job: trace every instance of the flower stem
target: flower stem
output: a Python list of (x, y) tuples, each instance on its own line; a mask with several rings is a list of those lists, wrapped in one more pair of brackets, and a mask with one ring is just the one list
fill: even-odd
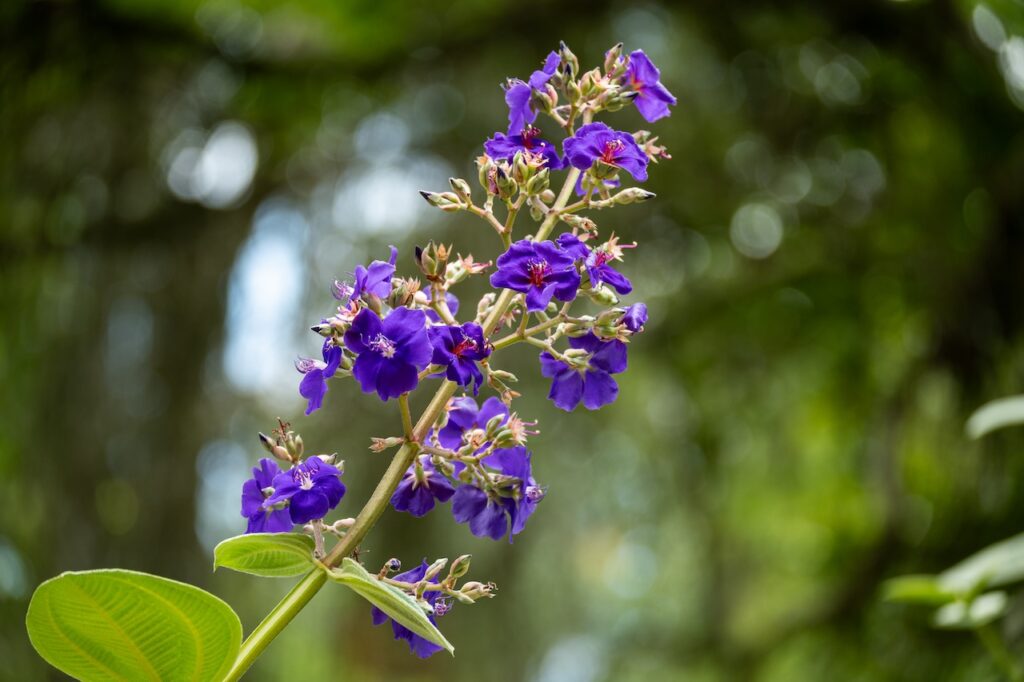
[[(335, 545), (321, 563), (331, 567), (339, 565), (342, 559), (352, 553), (384, 512), (392, 495), (420, 449), (417, 443), (438, 420), (457, 387), (453, 382), (445, 380), (442, 384), (413, 428), (411, 442), (404, 443), (394, 456), (388, 468), (347, 533)], [(238, 656), (225, 678), (226, 682), (238, 680), (272, 641), (294, 618), (326, 583), (326, 573), (320, 569), (313, 569), (284, 597), (243, 642)], [(557, 220), (557, 212), (566, 205), (580, 172), (574, 168), (569, 173), (552, 210), (539, 226), (535, 239), (542, 240), (549, 234)], [(505, 289), (500, 295), (484, 324), (484, 335), (488, 336), (493, 332), (516, 292)]]
[(408, 400), (408, 393), (403, 393), (398, 399), (403, 427), (403, 434), (408, 442), (414, 441), (413, 432), (413, 425)]

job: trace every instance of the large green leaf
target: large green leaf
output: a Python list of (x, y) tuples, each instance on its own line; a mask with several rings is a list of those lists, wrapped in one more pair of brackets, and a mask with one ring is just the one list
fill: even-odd
[(222, 680), (239, 652), (242, 632), (238, 617), (224, 601), (196, 587), (164, 578), (126, 570), (98, 570), (63, 574), (41, 584), (32, 596), (26, 619), (29, 637), (34, 647), (46, 661), (70, 676), (84, 680), (160, 680), (189, 681)]
[(230, 538), (219, 543), (214, 550), (214, 568), (223, 567), (245, 573), (267, 577), (287, 577), (301, 574), (313, 567), (313, 558), (314, 542), (309, 536), (295, 533), (265, 533), (242, 535)]
[(340, 569), (328, 569), (328, 576), (333, 580), (349, 587), (393, 619), (415, 633), (454, 654), (454, 648), (451, 644), (428, 618), (426, 614), (413, 597), (395, 587), (382, 582), (368, 572), (357, 562), (349, 558), (345, 558)]
[(1024, 395), (1001, 398), (991, 401), (983, 405), (974, 412), (966, 423), (967, 434), (972, 438), (977, 439), (995, 430), (1009, 426), (1024, 424)]
[(938, 577), (940, 585), (945, 590), (962, 593), (970, 592), (982, 587), (987, 588), (1007, 585), (1024, 579), (1024, 533), (989, 546), (943, 572)]

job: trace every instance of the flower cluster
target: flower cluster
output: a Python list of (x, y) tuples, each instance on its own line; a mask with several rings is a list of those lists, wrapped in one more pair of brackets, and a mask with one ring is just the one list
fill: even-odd
[[(475, 536), (499, 540), (519, 536), (547, 493), (534, 477), (529, 440), (539, 432), (512, 410), (517, 377), (501, 368), (499, 351), (515, 345), (533, 346), (541, 375), (550, 380), (549, 399), (561, 410), (597, 410), (615, 401), (620, 391), (615, 376), (626, 370), (629, 341), (644, 330), (649, 317), (645, 303), (621, 304), (634, 286), (623, 271), (627, 250), (637, 247), (600, 228), (589, 212), (647, 200), (655, 195), (634, 184), (646, 182), (650, 165), (669, 155), (648, 130), (617, 130), (594, 118), (632, 105), (648, 123), (668, 115), (676, 100), (661, 82), (659, 71), (640, 49), (626, 55), (619, 44), (606, 53), (602, 67), (582, 72), (577, 58), (563, 43), (526, 79), (509, 78), (504, 88), (509, 125), (486, 140), (477, 162), (482, 201), (465, 179), (451, 178), (450, 191), (421, 193), (430, 204), (447, 212), (465, 211), (483, 220), (499, 236), (502, 248), (493, 263), (455, 254), (451, 247), (430, 242), (414, 251), (418, 278), (398, 277), (399, 251), (392, 245), (388, 259), (357, 266), (348, 280), (334, 282), (330, 289), (339, 307), (311, 328), (321, 337), (320, 358), (301, 358), (296, 362), (307, 415), (323, 407), (329, 384), (352, 377), (362, 391), (398, 403), (402, 432), (373, 439), (372, 451), (397, 448), (396, 461), (381, 484), (395, 510), (420, 518), (450, 501), (452, 516)], [(332, 456), (303, 457), (301, 439), (281, 424), (274, 437), (260, 436), (273, 459), (262, 459), (242, 488), (242, 511), (250, 533), (290, 531), (297, 524), (313, 535), (322, 554), (324, 531), (340, 536), (341, 556), (325, 554), (328, 565), (353, 549), (344, 541), (353, 521), (323, 522), (344, 497), (341, 470)], [(377, 578), (413, 596), (433, 623), (456, 602), (469, 603), (493, 593), (493, 586), (470, 583), (458, 590), (454, 582), (469, 566), (462, 556), (442, 581), (439, 561), (393, 576), (398, 560), (390, 560)], [(451, 291), (470, 278), (485, 274), (492, 289), (469, 311)], [(393, 634), (423, 658), (441, 648), (393, 620)], [(419, 420), (411, 417), (408, 396), (426, 381), (438, 390)], [(519, 215), (527, 214), (539, 225), (531, 234), (514, 234)], [(372, 622), (380, 625), (390, 617), (375, 607)], [(561, 191), (550, 188), (555, 174), (565, 174)], [(383, 504), (379, 493), (369, 504)], [(496, 395), (479, 397), (485, 388)], [(538, 119), (547, 117), (545, 133)]]

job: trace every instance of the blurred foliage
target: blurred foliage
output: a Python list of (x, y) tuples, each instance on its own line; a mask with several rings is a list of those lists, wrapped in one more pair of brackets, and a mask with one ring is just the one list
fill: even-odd
[[(325, 590), (260, 660), (252, 680), (339, 676), (361, 680), (975, 680), (996, 679), (998, 670), (971, 638), (928, 628), (923, 611), (881, 602), (879, 586), (887, 576), (937, 572), (1022, 528), (1024, 434), (1011, 428), (974, 443), (962, 433), (965, 416), (989, 398), (1020, 392), (1024, 369), (1024, 192), (1024, 14), (1016, 1), (728, 3), (462, 2), (449, 3), (201, 0), (14, 1), (3, 4), (0, 70), (0, 416), (0, 678), (22, 681), (56, 678), (29, 648), (22, 622), (31, 588), (59, 571), (116, 566), (192, 581), (228, 600), (251, 629), (289, 583), (210, 571), (213, 544), (239, 531), (237, 488), (260, 451), (254, 434), (290, 418), (309, 446), (347, 459), (345, 509), (355, 511), (386, 466), (366, 450), (369, 438), (394, 432), (398, 414), (347, 385), (332, 390), (317, 418), (304, 419), (290, 359), (318, 348), (305, 326), (330, 307), (329, 281), (397, 243), (409, 274), (411, 245), (434, 236), (485, 259), (495, 255), (493, 238), (469, 217), (434, 215), (414, 190), (443, 188), (448, 174), (469, 177), (482, 140), (504, 124), (501, 79), (529, 73), (561, 38), (588, 63), (619, 39), (652, 55), (681, 105), (654, 128), (675, 156), (651, 173), (658, 200), (620, 210), (603, 224), (641, 243), (624, 266), (653, 313), (647, 334), (636, 341), (619, 402), (597, 414), (564, 415), (550, 407), (532, 353), (517, 350), (509, 367), (523, 379), (523, 415), (541, 420), (534, 467), (549, 496), (514, 547), (474, 538), (442, 511), (423, 521), (389, 513), (364, 547), (366, 563), (473, 553), (475, 574), (498, 582), (499, 598), (446, 615), (442, 623), (459, 656), (421, 662), (370, 622), (365, 605), (340, 590)], [(1024, 651), (1024, 607), (1013, 595), (1000, 626), (1013, 651)], [(621, 127), (641, 126), (635, 111), (614, 118)]]

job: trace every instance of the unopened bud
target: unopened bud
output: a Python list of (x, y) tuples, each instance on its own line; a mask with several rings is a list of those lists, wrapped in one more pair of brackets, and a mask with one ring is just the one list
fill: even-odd
[(460, 556), (454, 560), (449, 570), (449, 577), (452, 581), (462, 577), (467, 574), (470, 568), (471, 559), (471, 555), (467, 554)]
[(441, 558), (433, 562), (427, 569), (422, 580), (429, 581), (438, 575), (442, 569), (448, 564), (448, 558)]
[(369, 448), (372, 452), (378, 453), (402, 445), (405, 441), (405, 439), (401, 437), (371, 437), (372, 444)]
[(478, 182), (488, 195), (492, 196), (497, 194), (496, 175), (496, 164), (489, 156), (483, 155), (477, 158), (478, 170)]
[(529, 179), (526, 184), (526, 193), (530, 196), (536, 196), (548, 189), (550, 182), (550, 172), (548, 168), (543, 168)]
[(634, 203), (640, 203), (655, 197), (655, 194), (646, 190), (639, 188), (633, 187), (622, 190), (611, 197), (613, 202), (620, 205), (626, 205)]
[(606, 74), (612, 77), (620, 65), (619, 60), (622, 54), (623, 44), (620, 42), (612, 47), (606, 52), (603, 67)]
[(463, 206), (458, 196), (452, 192), (444, 192), (440, 193), (421, 191), (421, 196), (431, 205), (447, 212), (455, 212), (461, 210)]
[(577, 57), (569, 48), (563, 40), (560, 44), (560, 48), (559, 53), (571, 80), (579, 71), (579, 61)]
[(512, 198), (518, 190), (518, 184), (509, 172), (501, 166), (496, 167), (496, 174), (495, 179), (498, 197), (503, 200), (508, 200)]
[(603, 79), (599, 69), (595, 68), (585, 73), (580, 80), (580, 89), (583, 97), (588, 98), (599, 93), (601, 83)]
[(609, 288), (602, 285), (595, 289), (592, 289), (587, 292), (588, 297), (597, 304), (607, 307), (616, 306), (619, 302), (618, 296)]
[(460, 178), (449, 178), (449, 182), (454, 192), (462, 202), (468, 205), (472, 204), (471, 191), (468, 182)]
[(551, 189), (547, 189), (540, 193), (539, 198), (546, 203), (550, 204), (555, 201), (556, 195)]
[(487, 440), (491, 439), (507, 417), (503, 414), (498, 414), (487, 421), (484, 429)]
[(596, 223), (591, 219), (584, 216), (573, 214), (562, 214), (558, 217), (566, 224), (575, 229), (579, 229), (589, 233), (595, 232), (598, 229)]

